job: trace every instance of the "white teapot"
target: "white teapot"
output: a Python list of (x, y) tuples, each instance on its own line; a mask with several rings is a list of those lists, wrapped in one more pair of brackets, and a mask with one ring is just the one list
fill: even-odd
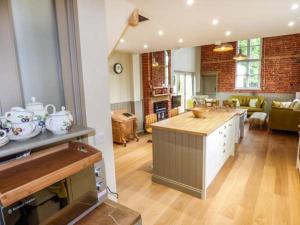
[(56, 109), (54, 105), (50, 104), (49, 104), (44, 107), (42, 103), (38, 102), (36, 102), (36, 98), (32, 96), (31, 101), (31, 102), (26, 105), (26, 110), (33, 112), (34, 114), (33, 120), (37, 126), (39, 126), (43, 128), (45, 127), (45, 122), (49, 114), (50, 114), (48, 109), (51, 108), (52, 108), (52, 113), (56, 113)]
[(46, 121), (46, 126), (47, 130), (48, 130), (55, 134), (63, 134), (67, 133), (70, 129), (73, 123), (73, 116), (72, 116), (70, 111), (66, 111), (64, 106), (63, 108), (62, 106), (62, 111), (49, 115), (49, 116)]

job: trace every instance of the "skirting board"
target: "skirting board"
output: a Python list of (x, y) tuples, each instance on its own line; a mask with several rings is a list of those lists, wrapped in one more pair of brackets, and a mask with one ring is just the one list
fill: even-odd
[(204, 192), (200, 189), (195, 188), (179, 182), (166, 178), (153, 174), (152, 176), (152, 180), (153, 182), (167, 186), (182, 192), (189, 194), (198, 198), (205, 199), (206, 197), (205, 190)]

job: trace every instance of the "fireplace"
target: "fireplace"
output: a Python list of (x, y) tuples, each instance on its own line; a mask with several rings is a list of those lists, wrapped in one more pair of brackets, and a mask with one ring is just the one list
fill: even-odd
[(154, 114), (155, 112), (157, 115), (158, 121), (165, 119), (169, 118), (168, 117), (168, 102), (167, 100), (165, 101), (161, 101), (153, 103)]

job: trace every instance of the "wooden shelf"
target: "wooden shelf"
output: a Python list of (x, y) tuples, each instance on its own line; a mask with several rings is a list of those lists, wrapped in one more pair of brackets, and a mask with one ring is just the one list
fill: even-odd
[(0, 202), (3, 207), (8, 206), (26, 197), (74, 174), (94, 164), (102, 159), (102, 155), (100, 151), (88, 145), (78, 142), (72, 142), (61, 145), (38, 152), (26, 158), (0, 165)]
[(77, 137), (85, 136), (91, 134), (95, 133), (94, 129), (86, 127), (80, 126), (73, 126), (70, 131), (66, 134), (58, 135), (56, 135), (48, 131), (26, 141), (21, 142), (13, 141), (2, 147), (0, 147), (0, 158), (1, 158), (12, 155), (30, 150), (37, 148), (42, 147), (56, 143), (66, 141), (73, 139)]

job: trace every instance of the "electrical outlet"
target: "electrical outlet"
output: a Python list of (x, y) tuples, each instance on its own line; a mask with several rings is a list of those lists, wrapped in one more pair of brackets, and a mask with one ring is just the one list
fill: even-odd
[(94, 137), (94, 144), (97, 145), (95, 146), (100, 145), (104, 143), (104, 139), (105, 137), (104, 133), (100, 132), (98, 134), (97, 132), (95, 136)]

